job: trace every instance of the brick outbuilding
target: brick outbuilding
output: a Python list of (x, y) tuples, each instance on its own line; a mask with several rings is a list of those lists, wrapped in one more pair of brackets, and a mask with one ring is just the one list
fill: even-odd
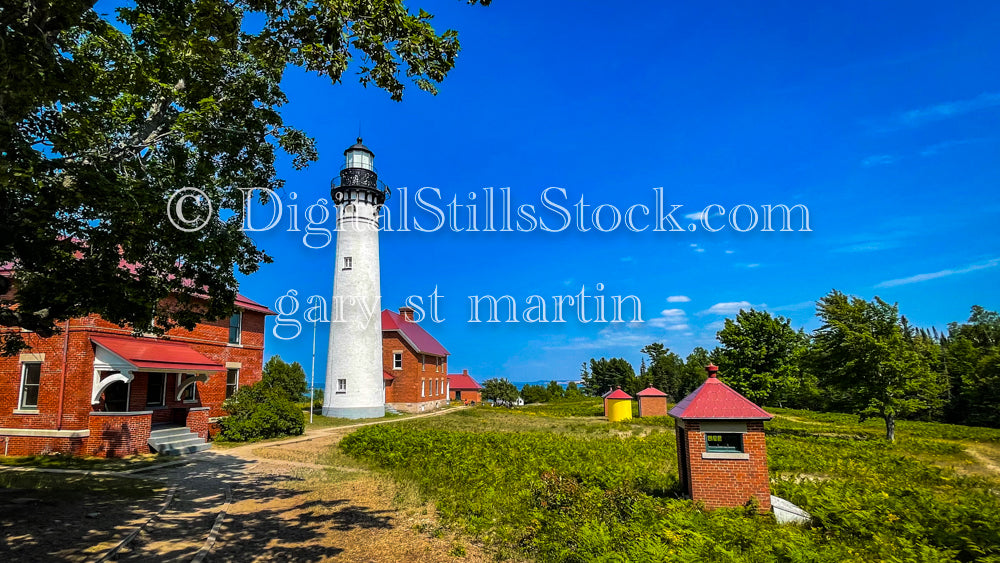
[(461, 400), (467, 404), (472, 403), (480, 403), (482, 399), (481, 395), (483, 387), (473, 378), (469, 374), (467, 369), (463, 369), (461, 374), (448, 374), (450, 399), (455, 400)]
[(702, 385), (676, 405), (669, 413), (676, 421), (676, 431), (679, 475), (682, 488), (692, 500), (701, 501), (709, 508), (743, 506), (752, 499), (756, 499), (762, 512), (770, 511), (771, 507), (766, 447), (763, 422), (774, 417), (718, 379), (716, 366), (710, 364), (707, 368), (709, 377)]
[(667, 404), (668, 395), (650, 385), (649, 387), (639, 392), (636, 396), (638, 400), (638, 417), (648, 417), (667, 416)]

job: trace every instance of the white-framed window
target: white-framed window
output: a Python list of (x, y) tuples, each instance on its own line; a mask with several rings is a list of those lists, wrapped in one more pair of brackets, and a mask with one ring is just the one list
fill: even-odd
[(343, 270), (351, 270), (352, 268), (352, 257), (348, 256), (343, 258), (344, 263), (343, 266)]
[(37, 410), (40, 385), (41, 362), (24, 362), (22, 366), (21, 391), (20, 395), (19, 408), (27, 410)]
[(403, 367), (403, 356), (402, 352), (393, 352), (393, 370), (401, 370)]
[(165, 384), (166, 374), (162, 373), (147, 373), (147, 406), (165, 406)]
[(239, 374), (239, 368), (227, 368), (226, 393), (226, 398), (232, 397), (236, 392), (238, 388)]
[(421, 379), (421, 397), (425, 397), (426, 395), (426, 380)]
[(347, 380), (345, 379), (338, 379), (338, 384), (337, 393), (346, 393), (347, 389)]
[(229, 323), (229, 344), (241, 344), (242, 315), (242, 311), (240, 311), (231, 316)]

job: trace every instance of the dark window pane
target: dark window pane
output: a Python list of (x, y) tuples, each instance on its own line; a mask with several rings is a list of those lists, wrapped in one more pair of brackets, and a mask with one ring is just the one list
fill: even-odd
[(29, 363), (23, 365), (24, 373), (21, 404), (21, 407), (26, 407), (37, 408), (40, 383), (41, 363)]
[(147, 388), (147, 406), (163, 406), (164, 400), (165, 374), (159, 373), (151, 373), (147, 375), (148, 379)]
[(24, 395), (23, 399), (22, 406), (27, 407), (37, 407), (38, 399), (38, 393), (39, 387), (36, 385), (30, 386), (26, 385), (24, 389)]
[(226, 398), (231, 397), (236, 391), (238, 387), (238, 369), (227, 369)]
[(31, 363), (29, 364), (25, 364), (25, 383), (31, 385), (38, 385), (40, 382), (41, 363)]
[(721, 452), (736, 453), (743, 452), (742, 434), (738, 433), (706, 433), (706, 451), (711, 452)]
[(240, 344), (241, 332), (241, 313), (236, 313), (230, 318), (229, 329), (229, 343), (236, 344)]
[(123, 412), (127, 411), (129, 388), (128, 383), (117, 382), (110, 385), (104, 392), (105, 406), (105, 411), (110, 412)]

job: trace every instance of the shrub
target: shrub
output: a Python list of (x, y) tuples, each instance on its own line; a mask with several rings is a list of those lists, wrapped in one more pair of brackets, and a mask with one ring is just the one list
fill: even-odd
[(223, 403), (223, 408), (231, 415), (221, 421), (220, 439), (230, 441), (253, 441), (289, 435), (301, 435), (304, 430), (304, 416), (300, 408), (288, 398), (287, 394), (281, 389), (258, 383), (251, 386), (242, 387), (231, 397)]

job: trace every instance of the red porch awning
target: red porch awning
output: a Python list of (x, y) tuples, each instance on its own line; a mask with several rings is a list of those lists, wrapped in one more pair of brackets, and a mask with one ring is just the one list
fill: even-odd
[(138, 370), (147, 371), (191, 372), (211, 372), (226, 371), (225, 366), (196, 351), (186, 344), (153, 339), (118, 336), (90, 336), (93, 342), (103, 347), (132, 365)]

